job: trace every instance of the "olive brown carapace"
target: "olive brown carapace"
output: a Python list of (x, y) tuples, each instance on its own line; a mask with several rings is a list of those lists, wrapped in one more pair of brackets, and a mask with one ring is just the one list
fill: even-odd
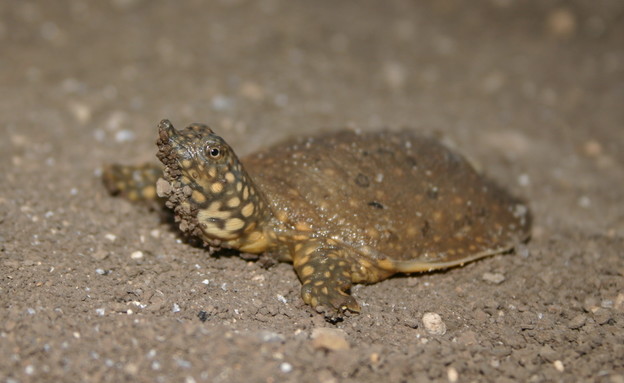
[(360, 312), (360, 306), (349, 293), (353, 283), (376, 283), (394, 274), (428, 271), (456, 266), (490, 255), (509, 251), (530, 236), (531, 217), (527, 205), (479, 174), (464, 158), (432, 139), (408, 132), (382, 132), (370, 133), (345, 131), (287, 141), (239, 160), (230, 146), (206, 125), (194, 124), (178, 132), (167, 119), (159, 124), (158, 157), (164, 165), (164, 172), (154, 165), (135, 167), (112, 165), (104, 170), (104, 180), (109, 190), (135, 200), (165, 198), (167, 206), (173, 209), (181, 230), (199, 238), (212, 248), (231, 248), (245, 253), (270, 254), (279, 260), (291, 262), (302, 284), (301, 295), (304, 301), (333, 321), (346, 314)]

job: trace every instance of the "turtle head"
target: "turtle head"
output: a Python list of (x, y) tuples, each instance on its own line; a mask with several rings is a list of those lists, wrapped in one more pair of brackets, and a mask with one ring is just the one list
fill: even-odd
[(159, 180), (157, 191), (159, 196), (168, 198), (167, 206), (173, 209), (182, 231), (199, 236), (207, 243), (214, 246), (226, 245), (236, 248), (249, 241), (249, 236), (258, 237), (254, 232), (261, 230), (262, 223), (267, 221), (267, 205), (240, 163), (232, 148), (206, 125), (200, 124), (193, 124), (181, 130), (176, 130), (168, 120), (164, 120), (159, 123), (158, 158), (164, 165), (164, 180)]

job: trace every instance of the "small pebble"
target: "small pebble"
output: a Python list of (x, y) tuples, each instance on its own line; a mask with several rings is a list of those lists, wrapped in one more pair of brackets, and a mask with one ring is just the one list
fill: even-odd
[(457, 342), (461, 344), (468, 345), (473, 345), (478, 344), (478, 341), (477, 336), (475, 332), (470, 330), (463, 333), (457, 338)]
[(290, 363), (284, 362), (280, 364), (280, 371), (284, 373), (288, 373), (292, 371), (293, 370), (293, 366)]
[(121, 130), (115, 133), (115, 140), (118, 142), (129, 142), (134, 140), (135, 136), (133, 132), (129, 130)]
[(347, 339), (347, 334), (343, 331), (345, 330), (321, 327), (323, 328), (314, 328), (311, 333), (312, 345), (315, 349), (324, 349), (333, 351), (350, 349), (350, 345)]
[(482, 279), (487, 282), (494, 284), (501, 284), (506, 279), (504, 275), (501, 273), (493, 273), (487, 272), (482, 275)]
[(602, 325), (606, 324), (612, 320), (612, 316), (609, 310), (602, 308), (597, 308), (593, 313), (594, 320), (600, 325)]
[(599, 157), (603, 152), (602, 145), (598, 142), (594, 140), (588, 140), (583, 146), (583, 151), (586, 156), (596, 158), (594, 157)]
[(166, 198), (167, 197), (171, 194), (173, 189), (170, 183), (163, 179), (164, 178), (159, 178), (156, 183), (156, 185), (157, 195), (162, 198)]
[(265, 330), (258, 333), (258, 337), (264, 342), (284, 342), (286, 338), (281, 334)]
[(557, 360), (552, 363), (557, 371), (562, 372), (564, 371), (564, 367), (563, 363), (559, 360)]
[(584, 326), (586, 322), (586, 318), (584, 314), (579, 314), (570, 320), (568, 327), (571, 329), (578, 329)]
[(591, 199), (587, 196), (581, 196), (578, 200), (578, 205), (583, 208), (589, 208), (591, 205)]
[(446, 326), (439, 314), (435, 313), (430, 312), (423, 314), (422, 320), (425, 330), (429, 333), (433, 335), (442, 335), (446, 333)]
[(615, 299), (613, 308), (616, 310), (620, 311), (624, 311), (624, 293), (619, 293)]
[(131, 258), (135, 260), (138, 260), (143, 258), (144, 256), (143, 252), (141, 251), (135, 251), (131, 254)]
[(240, 91), (242, 95), (247, 98), (254, 101), (260, 101), (264, 99), (265, 95), (265, 91), (261, 86), (256, 83), (252, 82), (246, 82), (242, 84)]
[(116, 235), (111, 233), (107, 233), (106, 235), (105, 233), (105, 238), (110, 241), (113, 242), (115, 241), (117, 237)]
[(86, 124), (91, 120), (92, 116), (92, 111), (91, 107), (83, 103), (77, 102), (71, 102), (69, 105), (70, 112), (73, 116), (79, 123)]
[(458, 381), (458, 374), (457, 370), (453, 367), (449, 367), (447, 371), (447, 375), (449, 382), (454, 383)]
[(175, 313), (180, 312), (181, 310), (180, 306), (176, 303), (174, 303), (172, 307), (172, 312)]
[(566, 8), (559, 8), (550, 13), (547, 20), (547, 27), (551, 35), (558, 38), (568, 38), (572, 36), (576, 31), (577, 27), (577, 22), (575, 16), (570, 9)]
[(518, 181), (519, 185), (524, 186), (529, 186), (531, 183), (530, 177), (528, 174), (524, 173), (518, 176)]
[(550, 362), (554, 363), (557, 359), (557, 354), (549, 345), (545, 345), (539, 350), (539, 354), (546, 362)]

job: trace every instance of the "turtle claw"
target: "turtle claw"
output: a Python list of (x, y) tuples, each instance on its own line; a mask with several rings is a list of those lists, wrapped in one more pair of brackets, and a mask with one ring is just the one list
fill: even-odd
[(311, 282), (302, 286), (302, 297), (305, 302), (312, 306), (315, 311), (325, 316), (326, 320), (333, 322), (341, 320), (343, 318), (360, 312), (360, 307), (356, 300), (350, 295), (337, 286), (332, 287), (328, 287), (324, 285), (314, 286)]

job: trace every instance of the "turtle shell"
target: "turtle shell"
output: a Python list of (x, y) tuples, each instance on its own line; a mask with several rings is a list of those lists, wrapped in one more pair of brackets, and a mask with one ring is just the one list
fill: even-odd
[(529, 211), (524, 202), (512, 196), (476, 171), (467, 160), (435, 140), (409, 132), (385, 132), (365, 133), (343, 131), (316, 137), (294, 139), (242, 158), (242, 163), (258, 188), (265, 196), (278, 221), (300, 232), (309, 232), (311, 236), (330, 238), (348, 246), (367, 257), (392, 260), (396, 271), (415, 271), (452, 266), (487, 255), (507, 250), (528, 237), (531, 223)]

